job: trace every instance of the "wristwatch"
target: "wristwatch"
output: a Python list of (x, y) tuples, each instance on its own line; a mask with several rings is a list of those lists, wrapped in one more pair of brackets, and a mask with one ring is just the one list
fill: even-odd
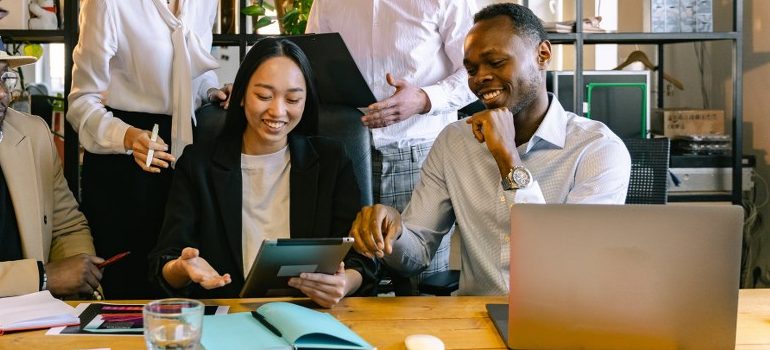
[(504, 190), (512, 190), (523, 189), (529, 186), (532, 181), (532, 175), (529, 170), (522, 166), (516, 166), (510, 170), (508, 174), (501, 179), (501, 184)]

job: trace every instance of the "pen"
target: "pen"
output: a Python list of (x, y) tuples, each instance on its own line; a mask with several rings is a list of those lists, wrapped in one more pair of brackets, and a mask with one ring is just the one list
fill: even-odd
[(276, 335), (279, 337), (283, 337), (280, 331), (268, 321), (264, 318), (264, 316), (260, 314), (256, 311), (251, 311), (252, 316), (256, 319), (263, 325)]
[[(150, 141), (154, 142), (157, 140), (159, 128), (158, 124), (156, 122), (153, 127), (151, 136)], [(154, 153), (154, 149), (150, 148), (147, 155), (146, 163), (146, 167), (150, 167), (153, 157)]]
[(97, 265), (98, 268), (103, 268), (116, 262), (122, 259), (129, 254), (130, 254), (130, 251), (126, 251), (115, 255), (111, 257), (103, 262)]

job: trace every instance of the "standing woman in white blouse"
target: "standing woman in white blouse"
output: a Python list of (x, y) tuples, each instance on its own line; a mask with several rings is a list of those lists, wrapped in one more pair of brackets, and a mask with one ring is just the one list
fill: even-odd
[[(147, 283), (147, 254), (154, 245), (163, 220), (166, 201), (173, 173), (170, 167), (192, 141), (193, 110), (205, 100), (227, 101), (228, 89), (218, 89), (219, 83), (213, 70), (219, 66), (210, 54), (212, 39), (212, 27), (216, 16), (217, 0), (82, 0), (81, 5), (79, 42), (73, 53), (73, 77), (67, 119), (78, 133), (80, 142), (86, 150), (81, 176), (82, 194), (82, 208), (89, 222), (98, 254), (109, 257), (124, 251), (132, 251), (128, 257), (106, 269), (102, 283), (106, 296), (110, 298), (151, 298), (158, 294)], [(160, 126), (156, 141), (151, 141), (151, 131), (156, 123)], [(155, 150), (150, 166), (145, 166), (149, 149)]]

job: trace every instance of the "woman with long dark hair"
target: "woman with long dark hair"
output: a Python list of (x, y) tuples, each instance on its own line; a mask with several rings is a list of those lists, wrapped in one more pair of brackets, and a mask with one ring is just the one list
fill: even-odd
[[(201, 142), (188, 147), (178, 162), (159, 243), (150, 257), (151, 268), (160, 286), (172, 295), (187, 295), (199, 298), (226, 298), (237, 297), (262, 241), (266, 239), (335, 237), (346, 235), (359, 207), (359, 193), (351, 163), (340, 142), (315, 136), (318, 122), (318, 100), (309, 63), (303, 52), (288, 39), (266, 38), (256, 43), (244, 59), (235, 79), (224, 128), (214, 142)], [(309, 273), (290, 280), (290, 284), (324, 307), (331, 307), (348, 294), (370, 294), (374, 288), (376, 261), (351, 251), (334, 275)]]

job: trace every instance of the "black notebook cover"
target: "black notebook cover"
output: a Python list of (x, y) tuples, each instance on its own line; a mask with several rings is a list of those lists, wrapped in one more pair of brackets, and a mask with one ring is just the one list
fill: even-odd
[[(357, 108), (365, 107), (377, 101), (374, 96), (347, 48), (339, 33), (325, 33), (321, 34), (309, 34), (284, 37), (292, 41), (302, 49), (310, 61), (316, 79), (316, 83), (321, 104), (343, 105)], [(384, 75), (381, 79), (385, 79)]]

